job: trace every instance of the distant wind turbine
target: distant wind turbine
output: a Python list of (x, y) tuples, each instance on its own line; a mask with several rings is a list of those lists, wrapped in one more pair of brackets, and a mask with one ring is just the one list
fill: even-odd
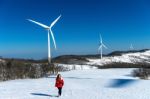
[(36, 21), (29, 19), (27, 19), (27, 20), (36, 24), (44, 28), (48, 31), (48, 63), (51, 63), (51, 54), (50, 41), (50, 34), (51, 34), (53, 41), (55, 49), (56, 49), (56, 44), (54, 36), (51, 28), (55, 25), (56, 22), (60, 19), (61, 15), (59, 16), (57, 16), (59, 17), (55, 19), (50, 25), (50, 26), (45, 25)]
[(102, 58), (103, 50), (103, 46), (106, 50), (107, 48), (103, 43), (102, 38), (100, 33), (100, 44), (98, 50), (99, 51), (101, 55), (101, 60)]
[(130, 46), (130, 50), (134, 50), (134, 48), (132, 44)]

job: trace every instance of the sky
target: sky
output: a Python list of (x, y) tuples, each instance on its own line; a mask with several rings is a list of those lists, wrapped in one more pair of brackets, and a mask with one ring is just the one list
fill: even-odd
[(96, 54), (98, 53), (97, 49), (98, 49), (100, 39), (99, 38), (99, 34), (102, 34), (103, 42), (109, 49), (104, 49), (104, 53), (109, 53), (116, 50), (129, 50), (131, 42), (135, 50), (141, 49), (150, 48), (150, 1), (148, 0), (0, 0), (0, 56), (5, 57), (16, 58), (20, 58), (41, 59), (47, 57), (47, 31), (39, 26), (28, 21), (27, 19), (32, 19), (36, 21), (40, 22), (46, 25), (50, 25), (61, 13), (62, 16), (58, 22), (53, 26), (52, 30), (54, 34), (57, 46), (57, 50), (54, 50), (54, 46), (51, 40), (52, 58), (60, 55), (76, 54), (74, 55)]

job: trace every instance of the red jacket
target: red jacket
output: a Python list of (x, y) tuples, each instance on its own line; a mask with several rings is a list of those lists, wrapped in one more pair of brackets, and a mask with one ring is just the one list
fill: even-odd
[(60, 88), (62, 88), (64, 84), (64, 82), (63, 78), (59, 78), (61, 79), (56, 79), (55, 87)]

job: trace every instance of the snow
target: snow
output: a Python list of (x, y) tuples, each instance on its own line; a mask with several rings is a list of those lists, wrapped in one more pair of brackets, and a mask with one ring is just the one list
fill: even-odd
[[(131, 72), (132, 74), (133, 69), (88, 69), (84, 70), (75, 70), (64, 72), (60, 72), (60, 73), (64, 79), (65, 83), (63, 90), (63, 93), (61, 97), (58, 98), (63, 99), (128, 99), (149, 99), (150, 95), (149, 93), (150, 91), (149, 80), (140, 80), (137, 78), (132, 77)], [(1, 94), (0, 95), (0, 99), (58, 99), (57, 94), (57, 88), (54, 87), (55, 81), (55, 76), (54, 75), (46, 78), (34, 79), (12, 80), (10, 81), (0, 82), (0, 90)]]
[(87, 59), (90, 61), (86, 63), (88, 64), (91, 65), (102, 65), (111, 63), (115, 62), (128, 63), (144, 62), (150, 63), (149, 59), (150, 61), (150, 50), (147, 51), (143, 52), (130, 53), (124, 54), (123, 54), (120, 56), (105, 57), (104, 57), (101, 59)]
[[(132, 73), (134, 69), (97, 69), (96, 67), (90, 66), (88, 65), (101, 65), (110, 63), (115, 62), (123, 62), (127, 63), (144, 62), (150, 62), (149, 60), (150, 56), (150, 49), (149, 51), (133, 53), (124, 54), (120, 56), (109, 57), (105, 57), (102, 59), (88, 59), (90, 62), (87, 63), (87, 65), (79, 65), (67, 64), (69, 65), (63, 64), (58, 64), (58, 66), (62, 66), (72, 71), (62, 72), (60, 72), (60, 73), (64, 79), (65, 83), (63, 90), (63, 93), (61, 97), (58, 98), (63, 99), (128, 99), (149, 99), (150, 95), (149, 93), (150, 91), (149, 80), (141, 80), (138, 78), (132, 77)], [(58, 99), (57, 94), (57, 88), (53, 86), (55, 85), (55, 80), (56, 76), (52, 76), (38, 79), (21, 79), (2, 82), (0, 82), (0, 99)], [(0, 61), (2, 61), (1, 58)]]
[(0, 58), (0, 62), (3, 63), (6, 61), (2, 59), (1, 60)]
[(86, 65), (82, 65), (68, 64), (59, 64), (56, 66), (61, 66), (67, 69), (68, 70), (80, 70), (93, 69), (97, 69), (97, 67)]

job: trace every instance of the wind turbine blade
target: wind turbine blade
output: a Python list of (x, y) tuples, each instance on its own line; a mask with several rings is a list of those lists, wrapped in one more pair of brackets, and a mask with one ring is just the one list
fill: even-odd
[(27, 19), (27, 20), (36, 24), (42, 27), (48, 29), (46, 28), (50, 28), (49, 27), (43, 24), (30, 19)]
[(108, 49), (103, 43), (102, 45), (104, 48)]
[(102, 37), (100, 33), (100, 43), (102, 43)]
[(54, 36), (52, 30), (50, 28), (50, 31), (53, 41), (55, 49), (56, 49), (56, 44)]
[(98, 49), (99, 51), (102, 47), (102, 46), (101, 44)]
[(53, 27), (56, 22), (60, 19), (61, 15), (51, 23), (50, 28)]

